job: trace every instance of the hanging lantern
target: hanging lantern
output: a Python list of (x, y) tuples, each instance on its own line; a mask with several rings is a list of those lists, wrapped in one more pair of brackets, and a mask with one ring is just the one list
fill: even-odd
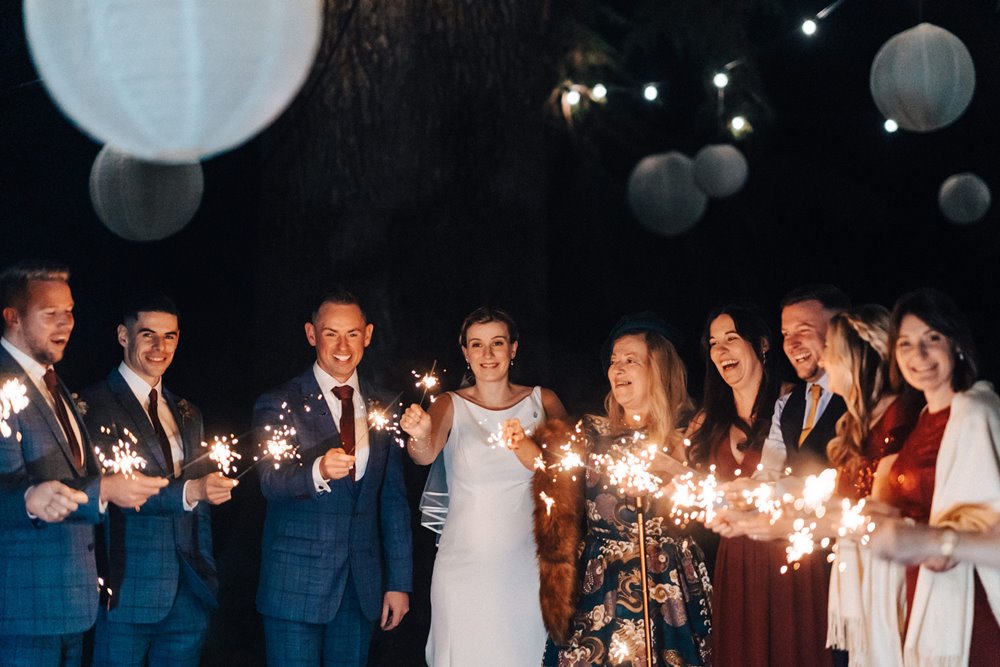
[(955, 223), (962, 224), (969, 224), (979, 221), (987, 212), (991, 203), (991, 193), (986, 183), (977, 175), (970, 173), (959, 173), (951, 176), (944, 181), (939, 189), (938, 198), (939, 207), (946, 218)]
[(695, 181), (700, 189), (708, 196), (714, 198), (722, 198), (730, 196), (741, 190), (745, 184), (748, 176), (748, 165), (745, 157), (737, 148), (729, 144), (719, 144), (704, 146), (696, 155), (693, 162)]
[(678, 152), (669, 152), (646, 157), (640, 161), (633, 170), (628, 181), (627, 193), (629, 205), (637, 219), (649, 230), (667, 236), (677, 235), (690, 229), (698, 222), (704, 213), (707, 203), (707, 196), (695, 185), (693, 164), (690, 158)]
[(877, 108), (888, 119), (894, 120), (900, 127), (913, 131), (926, 132), (944, 127), (952, 123), (962, 115), (971, 101), (975, 87), (975, 70), (971, 55), (961, 40), (946, 30), (927, 22), (891, 37), (881, 48), (873, 61), (870, 76), (870, 88)]
[(141, 1), (109, 0), (24, 0), (24, 15), (29, 47), (45, 87), (63, 112), (90, 136), (138, 158), (167, 162), (194, 162), (240, 145), (272, 122), (283, 110), (304, 82), (318, 47), (322, 24), (322, 0), (210, 0), (163, 0)]
[(200, 163), (174, 165), (142, 161), (105, 146), (95, 159), (90, 176), (90, 197), (97, 215), (110, 230), (122, 238), (132, 241), (150, 241), (163, 239), (179, 231), (189, 222), (199, 208), (203, 192), (203, 173)]

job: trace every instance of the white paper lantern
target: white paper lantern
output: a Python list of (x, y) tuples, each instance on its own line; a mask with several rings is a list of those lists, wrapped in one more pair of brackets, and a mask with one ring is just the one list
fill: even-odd
[(274, 120), (285, 108), (305, 80), (320, 41), (323, 0), (24, 0), (25, 23), (30, 49), (45, 86), (63, 112), (98, 141), (142, 159), (181, 163), (196, 161), (240, 145)]
[(694, 159), (694, 177), (697, 185), (708, 197), (721, 198), (730, 196), (741, 190), (745, 184), (748, 176), (748, 166), (746, 158), (737, 148), (729, 144), (708, 145), (699, 150)]
[(975, 68), (968, 50), (959, 38), (946, 30), (927, 22), (891, 37), (881, 48), (873, 61), (870, 76), (870, 88), (876, 105), (885, 117), (894, 120), (901, 127), (912, 131), (929, 132), (951, 124), (963, 114), (972, 99), (975, 87)]
[(691, 159), (677, 151), (645, 157), (633, 169), (628, 182), (628, 202), (637, 219), (650, 230), (663, 235), (671, 236), (683, 233), (695, 225), (704, 213), (707, 203), (707, 196), (695, 185), (693, 165)]
[(90, 195), (95, 211), (107, 227), (120, 237), (133, 241), (149, 241), (163, 239), (182, 229), (192, 219), (200, 204), (203, 192), (203, 172), (200, 164), (165, 164), (138, 160), (106, 146), (95, 159), (90, 176)]
[(977, 175), (970, 173), (959, 173), (951, 176), (944, 181), (939, 189), (938, 198), (939, 207), (946, 218), (953, 222), (960, 224), (969, 224), (979, 221), (987, 212), (991, 203), (991, 193), (986, 183)]

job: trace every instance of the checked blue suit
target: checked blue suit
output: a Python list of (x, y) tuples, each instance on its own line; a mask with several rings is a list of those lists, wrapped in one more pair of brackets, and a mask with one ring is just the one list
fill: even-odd
[[(212, 550), (209, 506), (202, 501), (190, 512), (183, 508), (184, 483), (214, 471), (215, 465), (207, 458), (184, 468), (179, 479), (173, 479), (174, 463), (166, 460), (148, 413), (116, 368), (101, 382), (81, 393), (88, 407), (84, 419), (96, 439), (117, 437), (125, 428), (139, 440), (131, 448), (148, 461), (144, 474), (169, 478), (169, 485), (151, 498), (138, 510), (130, 508), (119, 510), (125, 537), (118, 543), (109, 511), (108, 551), (123, 550), (124, 573), (118, 573), (119, 590), (112, 592), (118, 603), (113, 608), (101, 610), (95, 635), (95, 664), (145, 664), (148, 655), (149, 664), (197, 664), (210, 612), (217, 607), (218, 580)], [(192, 405), (163, 390), (163, 398), (177, 424), (184, 449), (183, 467), (208, 451), (200, 447), (203, 437), (202, 414)], [(111, 430), (113, 436), (99, 435), (102, 426)]]
[[(99, 472), (88, 436), (66, 387), (61, 388), (70, 418), (78, 422), (84, 453), (84, 467), (79, 466), (55, 414), (24, 370), (5, 349), (0, 348), (0, 382), (16, 377), (26, 388), (29, 404), (19, 413), (8, 418), (9, 435), (0, 434), (0, 664), (48, 665), (55, 664), (73, 664), (79, 657), (65, 661), (39, 645), (25, 648), (23, 638), (64, 636), (62, 651), (79, 651), (77, 644), (96, 618), (98, 599), (94, 527), (101, 519), (99, 511)], [(29, 486), (48, 480), (59, 480), (87, 494), (89, 501), (60, 523), (50, 524), (30, 519), (26, 513), (24, 496)]]
[[(317, 493), (312, 474), (312, 464), (330, 448), (340, 447), (340, 435), (311, 368), (298, 377), (258, 398), (254, 409), (253, 424), (258, 441), (266, 438), (264, 427), (293, 426), (301, 460), (298, 464), (282, 463), (278, 469), (267, 463), (261, 466), (261, 488), (267, 504), (262, 546), (260, 581), (256, 606), (264, 616), (302, 624), (329, 625), (342, 607), (356, 609), (360, 622), (372, 626), (381, 613), (384, 591), (412, 591), (412, 540), (409, 512), (402, 471), (401, 449), (386, 431), (369, 432), (369, 457), (365, 474), (356, 482), (349, 476), (329, 482), (330, 493)], [(373, 400), (386, 404), (384, 394), (361, 381), (361, 393), (370, 406)], [(295, 632), (268, 633), (269, 643), (282, 638)], [(344, 652), (353, 650), (350, 637), (344, 637)], [(269, 656), (275, 653), (269, 644)]]

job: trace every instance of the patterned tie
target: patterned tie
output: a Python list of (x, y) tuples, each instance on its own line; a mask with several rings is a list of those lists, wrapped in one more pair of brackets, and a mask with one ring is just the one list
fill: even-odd
[(43, 378), (46, 386), (53, 400), (55, 414), (64, 432), (77, 466), (81, 468), (84, 466), (84, 453), (81, 445), (72, 426), (60, 386), (59, 380), (53, 368), (48, 367), (45, 372)]
[[(344, 451), (349, 455), (353, 455), (355, 450), (355, 424), (353, 398), (354, 389), (350, 386), (345, 385), (333, 388), (333, 393), (341, 402), (342, 412), (339, 425), (341, 444)], [(353, 466), (350, 470), (350, 476), (352, 480), (356, 479), (356, 470)]]
[(166, 471), (169, 477), (175, 477), (175, 467), (171, 445), (168, 437), (164, 430), (158, 415), (158, 392), (154, 387), (149, 394), (149, 415), (166, 464)]
[(811, 402), (810, 407), (806, 422), (799, 437), (798, 443), (800, 447), (807, 438), (814, 426), (822, 389), (820, 385), (816, 384), (810, 385)]

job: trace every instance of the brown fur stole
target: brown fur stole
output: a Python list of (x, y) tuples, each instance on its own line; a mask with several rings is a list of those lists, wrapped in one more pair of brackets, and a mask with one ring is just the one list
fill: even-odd
[[(534, 500), (534, 526), (540, 578), (540, 602), (544, 623), (553, 641), (558, 644), (566, 644), (571, 634), (571, 624), (579, 594), (581, 579), (579, 571), (579, 551), (585, 525), (584, 496), (584, 471), (561, 472), (553, 470), (536, 470), (532, 483)], [(557, 463), (565, 452), (559, 447), (568, 442), (575, 429), (562, 420), (551, 419), (535, 431), (534, 439), (542, 449), (542, 457), (548, 467)], [(555, 501), (549, 511), (541, 497), (543, 492)], [(577, 434), (578, 448), (582, 450), (584, 443)], [(582, 457), (586, 452), (577, 451)]]

